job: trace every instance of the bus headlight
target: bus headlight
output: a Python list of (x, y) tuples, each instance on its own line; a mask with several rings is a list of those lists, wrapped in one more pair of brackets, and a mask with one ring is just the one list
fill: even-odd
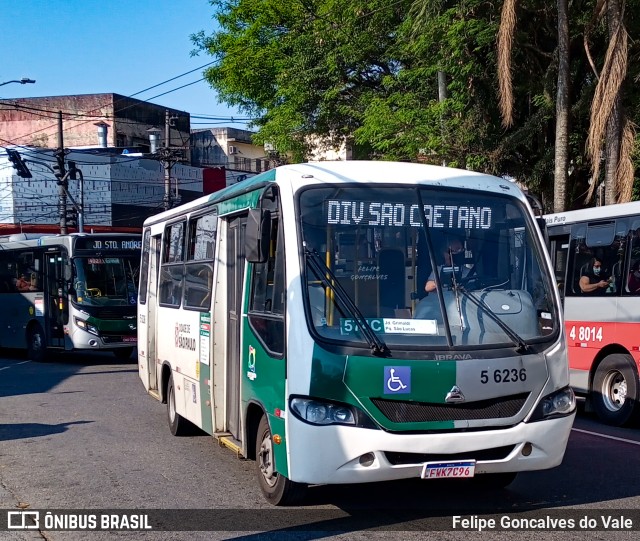
[(92, 334), (97, 335), (99, 334), (98, 329), (94, 326), (88, 323), (84, 320), (77, 318), (79, 317), (74, 317), (75, 322), (78, 327)]
[(576, 400), (575, 395), (571, 387), (566, 387), (542, 398), (528, 422), (543, 420), (556, 417), (562, 417), (572, 414), (576, 408)]
[(302, 420), (312, 424), (319, 425), (341, 424), (348, 425), (355, 425), (355, 417), (353, 411), (350, 406), (324, 401), (317, 400), (306, 398), (292, 398), (290, 402), (290, 409), (294, 415)]

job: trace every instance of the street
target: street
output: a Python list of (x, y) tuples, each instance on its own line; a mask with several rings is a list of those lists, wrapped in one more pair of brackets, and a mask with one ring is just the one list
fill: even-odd
[[(481, 494), (458, 483), (420, 480), (367, 485), (311, 487), (304, 508), (276, 510), (264, 500), (255, 478), (253, 461), (243, 460), (204, 433), (178, 439), (169, 433), (165, 406), (146, 394), (138, 376), (136, 360), (120, 361), (110, 354), (69, 354), (42, 365), (30, 362), (16, 353), (3, 350), (0, 354), (0, 510), (30, 509), (39, 510), (193, 510), (220, 509), (208, 515), (223, 525), (219, 531), (200, 532), (203, 539), (280, 539), (289, 535), (296, 539), (379, 539), (410, 539), (499, 538), (504, 532), (478, 532), (477, 524), (468, 524), (468, 531), (424, 532), (411, 521), (437, 516), (450, 525), (452, 515), (510, 514), (541, 511), (555, 517), (574, 516), (568, 508), (587, 508), (616, 517), (625, 509), (637, 518), (640, 501), (640, 430), (606, 427), (583, 413), (576, 420), (563, 465), (551, 471), (522, 473), (507, 490)], [(0, 539), (112, 539), (116, 536), (150, 539), (196, 539), (198, 534), (192, 531), (106, 532), (33, 531), (29, 532), (0, 532)], [(610, 535), (631, 540), (631, 531), (603, 532), (518, 532), (516, 527), (509, 538), (605, 538)], [(365, 519), (357, 528), (342, 518), (352, 515)], [(185, 522), (185, 530), (194, 529)]]

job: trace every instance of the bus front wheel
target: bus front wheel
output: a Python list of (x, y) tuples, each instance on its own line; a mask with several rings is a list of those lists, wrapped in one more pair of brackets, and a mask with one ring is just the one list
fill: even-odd
[(267, 416), (263, 415), (259, 424), (256, 441), (256, 468), (260, 487), (265, 497), (269, 503), (278, 506), (292, 505), (302, 500), (306, 491), (306, 485), (292, 481), (280, 474), (276, 472), (271, 432), (268, 421)]
[(176, 403), (174, 382), (172, 376), (171, 376), (168, 383), (167, 394), (167, 415), (171, 434), (175, 436), (183, 436), (189, 434), (191, 425), (188, 420), (182, 417), (176, 410)]
[(638, 376), (634, 360), (630, 355), (622, 354), (613, 354), (606, 357), (597, 367), (593, 382), (593, 387), (591, 396), (594, 409), (597, 415), (604, 423), (614, 426), (621, 426), (630, 424), (637, 420), (640, 414)]
[(28, 359), (35, 362), (41, 362), (45, 361), (47, 357), (46, 338), (42, 327), (36, 323), (29, 330), (27, 336), (27, 351)]

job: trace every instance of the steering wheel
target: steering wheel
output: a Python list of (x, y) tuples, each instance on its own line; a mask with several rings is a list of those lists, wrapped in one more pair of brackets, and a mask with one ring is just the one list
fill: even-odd
[(98, 288), (88, 288), (87, 287), (86, 292), (89, 297), (101, 297), (101, 290)]

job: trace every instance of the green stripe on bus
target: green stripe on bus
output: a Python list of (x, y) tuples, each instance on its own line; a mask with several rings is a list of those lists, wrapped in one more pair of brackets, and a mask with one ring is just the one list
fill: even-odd
[[(389, 430), (396, 431), (421, 430), (439, 430), (455, 428), (454, 421), (411, 422), (410, 419), (397, 422), (386, 417), (374, 403), (376, 399), (391, 401), (445, 405), (445, 397), (456, 383), (456, 361), (446, 361), (423, 360), (417, 361), (370, 357), (343, 356), (330, 354), (316, 346), (314, 350), (310, 395), (316, 398), (324, 398), (349, 403), (361, 408), (380, 425)], [(407, 386), (400, 392), (394, 392), (395, 385), (388, 386), (390, 369), (405, 374), (403, 384)]]

